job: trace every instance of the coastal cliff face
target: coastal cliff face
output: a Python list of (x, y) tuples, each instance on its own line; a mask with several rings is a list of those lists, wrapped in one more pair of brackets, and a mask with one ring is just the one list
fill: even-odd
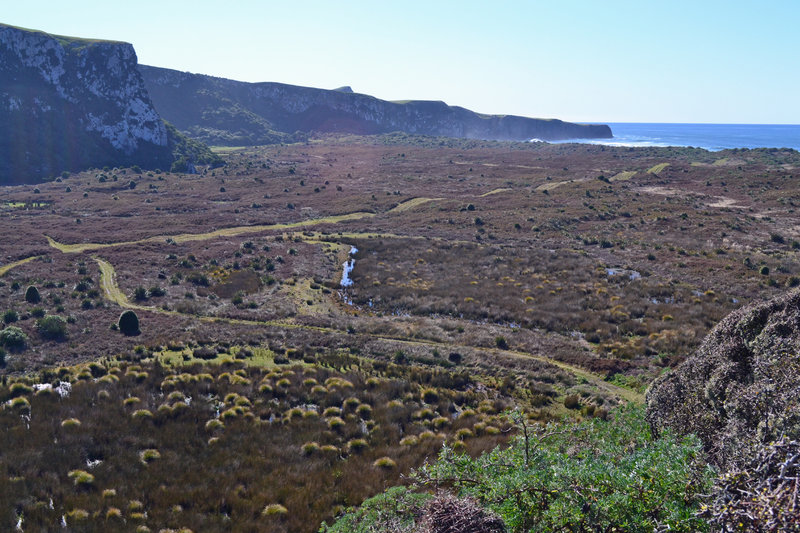
[(349, 88), (326, 90), (275, 83), (249, 83), (141, 65), (140, 70), (156, 107), (165, 118), (190, 135), (210, 144), (234, 145), (282, 142), (296, 138), (298, 133), (319, 132), (334, 132), (372, 134), (400, 131), (415, 134), (464, 138), (523, 141), (532, 139), (553, 140), (576, 138), (608, 138), (612, 136), (610, 128), (604, 125), (585, 125), (515, 116), (484, 115), (436, 101), (391, 102), (352, 92)]
[(0, 125), (0, 183), (16, 183), (51, 177), (63, 171), (95, 166), (131, 164), (168, 167), (172, 159), (167, 129), (152, 104), (137, 67), (137, 57), (131, 44), (118, 42), (86, 40), (52, 35), (0, 24)]

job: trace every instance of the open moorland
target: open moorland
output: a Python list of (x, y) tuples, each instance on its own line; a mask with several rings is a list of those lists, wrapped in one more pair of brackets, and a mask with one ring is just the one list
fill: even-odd
[[(2, 384), (4, 439), (1, 472), (2, 524), (21, 518), (42, 526), (63, 520), (92, 531), (115, 529), (189, 527), (196, 531), (312, 531), (343, 508), (395, 484), (447, 442), (474, 455), (505, 441), (512, 422), (504, 410), (519, 406), (533, 422), (561, 417), (605, 419), (618, 404), (641, 401), (648, 383), (694, 351), (711, 328), (732, 310), (800, 285), (799, 154), (788, 149), (712, 151), (688, 148), (616, 148), (586, 145), (465, 141), (394, 134), (374, 137), (332, 136), (298, 144), (218, 149), (227, 165), (191, 175), (131, 168), (92, 169), (39, 184), (0, 189), (0, 312), (4, 321)], [(126, 309), (137, 314), (138, 332), (120, 331), (119, 316)], [(248, 462), (242, 478), (230, 479), (232, 456)], [(44, 460), (20, 450), (44, 450), (55, 439), (62, 443)], [(282, 484), (264, 482), (268, 472), (281, 479), (315, 479)], [(225, 486), (226, 498), (207, 496), (209, 485)], [(281, 450), (287, 455), (265, 458), (255, 451)], [(136, 476), (160, 464), (160, 476)], [(52, 467), (36, 475), (41, 460)]]

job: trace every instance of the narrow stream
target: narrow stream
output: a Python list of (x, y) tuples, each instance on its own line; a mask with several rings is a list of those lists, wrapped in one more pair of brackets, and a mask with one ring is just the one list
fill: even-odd
[(353, 280), (349, 277), (354, 268), (355, 264), (355, 260), (353, 257), (358, 251), (358, 249), (352, 245), (349, 253), (350, 257), (347, 261), (343, 263), (343, 270), (342, 279), (340, 283), (342, 289), (339, 293), (345, 304), (353, 306), (352, 298), (348, 295), (345, 289), (353, 285)]

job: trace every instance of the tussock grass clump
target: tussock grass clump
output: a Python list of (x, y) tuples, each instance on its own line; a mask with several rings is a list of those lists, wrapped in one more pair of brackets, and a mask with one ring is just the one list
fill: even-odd
[(211, 419), (206, 422), (204, 427), (207, 431), (211, 432), (219, 430), (223, 430), (225, 427), (224, 423), (218, 419)]
[(261, 514), (266, 517), (282, 517), (288, 514), (288, 509), (284, 506), (280, 504), (270, 504), (265, 506)]
[(29, 385), (25, 383), (21, 382), (15, 382), (9, 387), (8, 392), (8, 397), (12, 398), (33, 393), (34, 389)]
[[(324, 518), (332, 516), (342, 500), (359, 501), (380, 490), (429, 456), (444, 439), (432, 433), (432, 440), (412, 446), (400, 439), (425, 431), (426, 425), (410, 416), (418, 408), (421, 382), (432, 388), (430, 374), (410, 368), (394, 368), (369, 388), (366, 383), (372, 363), (339, 355), (335, 361), (343, 371), (327, 366), (313, 367), (316, 385), (309, 387), (310, 372), (302, 366), (276, 371), (236, 364), (225, 366), (195, 361), (180, 361), (180, 371), (147, 359), (134, 364), (120, 363), (114, 386), (92, 378), (73, 385), (70, 395), (58, 399), (24, 395), (17, 401), (27, 401), (36, 415), (29, 420), (7, 406), (0, 410), (0, 423), (10, 431), (0, 432), (0, 447), (4, 454), (3, 464), (14, 465), (14, 491), (31, 504), (23, 504), (27, 530), (48, 530), (56, 518), (35, 506), (39, 494), (53, 494), (55, 515), (77, 507), (88, 511), (87, 528), (107, 531), (118, 520), (110, 507), (121, 509), (130, 529), (146, 524), (155, 531), (183, 526), (196, 530), (265, 530), (264, 503), (279, 502), (289, 511), (279, 522), (284, 530), (311, 533)], [(83, 470), (98, 477), (94, 484), (77, 491), (72, 479), (56, 474), (62, 486), (53, 486), (48, 467), (64, 473), (81, 466), (74, 459), (88, 456), (91, 465), (99, 459), (103, 464)], [(267, 381), (288, 380), (278, 394), (262, 395), (257, 392)], [(505, 439), (501, 438), (482, 441), (470, 438), (469, 452), (477, 453)], [(217, 496), (222, 491), (236, 497), (234, 508), (221, 507)], [(82, 421), (79, 430), (67, 431), (59, 425), (71, 417)], [(310, 390), (326, 382), (337, 386), (313, 399)], [(377, 459), (390, 456), (397, 466), (370, 467)], [(121, 400), (97, 402), (99, 392), (108, 391)], [(89, 499), (100, 482), (111, 491)], [(0, 385), (0, 398), (9, 398), (10, 386)], [(126, 505), (131, 499), (147, 503), (147, 508)], [(58, 447), (53, 447), (52, 428), (58, 429)], [(393, 398), (407, 398), (407, 402), (388, 407)], [(186, 502), (186, 486), (192, 486), (192, 501)], [(443, 428), (450, 441), (455, 429)], [(486, 395), (475, 393), (474, 405)], [(177, 514), (172, 511), (177, 504), (183, 509)], [(248, 381), (236, 384), (234, 376)], [(275, 485), (276, 476), (284, 482)]]
[(399, 443), (402, 446), (415, 446), (419, 443), (419, 439), (418, 437), (413, 435), (409, 435), (401, 439)]
[(134, 420), (145, 421), (143, 420), (148, 420), (153, 418), (153, 414), (150, 410), (146, 409), (140, 409), (133, 412), (131, 416)]
[(77, 428), (81, 426), (81, 421), (76, 418), (67, 418), (69, 419), (64, 419), (61, 423), (61, 427), (66, 429)]
[(73, 480), (74, 486), (85, 487), (93, 486), (95, 479), (94, 475), (83, 470), (73, 470), (68, 473), (68, 477)]
[(346, 424), (344, 420), (341, 417), (335, 416), (328, 419), (327, 422), (328, 428), (332, 430), (339, 430), (343, 428)]
[(326, 417), (332, 417), (339, 416), (343, 413), (342, 412), (341, 408), (334, 406), (333, 406), (326, 408), (323, 412), (323, 416)]
[(71, 522), (81, 522), (86, 521), (89, 517), (89, 512), (83, 509), (78, 508), (70, 510), (66, 515), (68, 525)]
[(301, 448), (302, 453), (307, 456), (319, 451), (320, 447), (318, 443), (313, 441), (309, 442), (303, 444)]
[(369, 445), (365, 439), (352, 439), (347, 444), (347, 448), (349, 452), (354, 453), (360, 453), (367, 449)]
[(396, 468), (398, 464), (394, 460), (389, 457), (384, 456), (377, 459), (373, 462), (373, 467), (375, 467), (384, 470), (390, 470)]
[(372, 416), (372, 407), (367, 404), (360, 404), (356, 409), (356, 414), (363, 420), (369, 420)]
[(156, 449), (146, 449), (139, 452), (140, 461), (144, 464), (148, 464), (156, 460), (161, 458), (160, 452)]
[(18, 396), (9, 401), (9, 405), (11, 409), (22, 412), (31, 412), (31, 405), (29, 401), (26, 397), (22, 396)]

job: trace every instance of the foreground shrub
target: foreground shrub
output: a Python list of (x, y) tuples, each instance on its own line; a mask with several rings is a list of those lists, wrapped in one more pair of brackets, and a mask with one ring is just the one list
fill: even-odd
[[(592, 531), (609, 531), (618, 530), (644, 532), (659, 530), (691, 532), (707, 530), (707, 523), (696, 516), (700, 506), (701, 495), (710, 489), (712, 472), (701, 460), (701, 443), (694, 437), (679, 438), (668, 432), (657, 439), (652, 437), (641, 406), (620, 408), (612, 421), (594, 419), (578, 423), (561, 422), (538, 429), (522, 427), (522, 434), (514, 438), (508, 448), (498, 448), (475, 459), (444, 446), (436, 462), (417, 471), (413, 477), (420, 486), (448, 487), (460, 497), (468, 497), (497, 514), (511, 532)], [(328, 531), (379, 531), (394, 519), (405, 525), (411, 518), (375, 508), (380, 498), (366, 502), (365, 509), (352, 511)], [(441, 531), (429, 523), (423, 531)], [(405, 502), (394, 502), (394, 509), (402, 509)], [(445, 506), (462, 504), (452, 500)], [(384, 520), (380, 524), (368, 520)]]
[(437, 462), (420, 470), (416, 479), (425, 484), (448, 485), (465, 495), (473, 497), (499, 514), (512, 531), (527, 531), (535, 527), (537, 531), (581, 530), (587, 523), (597, 530), (607, 530), (624, 523), (628, 531), (650, 531), (666, 526), (672, 531), (700, 531), (706, 525), (695, 517), (701, 493), (710, 486), (711, 471), (700, 461), (701, 445), (695, 437), (679, 439), (670, 433), (654, 440), (644, 417), (644, 408), (636, 407), (621, 408), (612, 422), (593, 420), (572, 424), (551, 424), (528, 439), (518, 435), (508, 449), (497, 449), (475, 460), (444, 447)]

